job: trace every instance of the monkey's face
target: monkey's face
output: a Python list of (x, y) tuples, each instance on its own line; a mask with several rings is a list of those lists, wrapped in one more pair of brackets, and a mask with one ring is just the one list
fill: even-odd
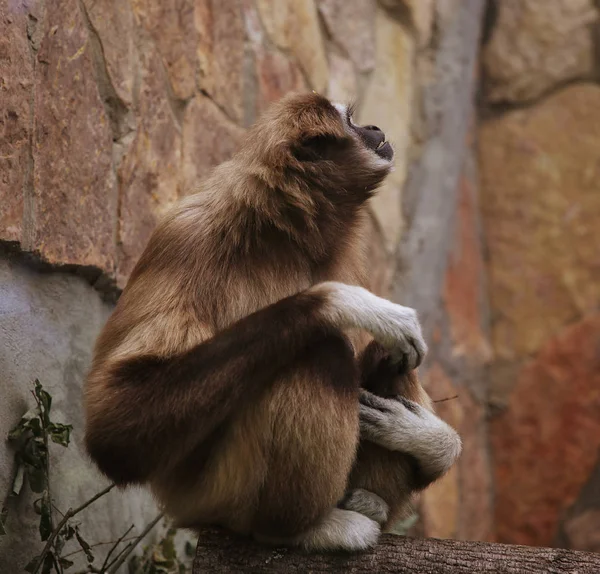
[(339, 111), (341, 117), (350, 132), (356, 134), (365, 147), (373, 152), (380, 158), (387, 161), (392, 161), (394, 154), (392, 146), (386, 139), (385, 133), (377, 126), (373, 125), (360, 126), (354, 123), (353, 118), (354, 106), (344, 106), (340, 104), (333, 104), (335, 108)]
[(336, 205), (362, 203), (374, 192), (392, 168), (394, 153), (382, 130), (373, 125), (359, 126), (352, 119), (352, 108), (331, 102), (326, 98), (315, 93), (288, 95), (271, 107), (250, 132), (244, 152), (259, 164), (260, 174), (268, 173), (273, 183), (286, 181), (277, 185), (280, 189), (291, 184), (303, 186), (315, 193), (319, 191)]

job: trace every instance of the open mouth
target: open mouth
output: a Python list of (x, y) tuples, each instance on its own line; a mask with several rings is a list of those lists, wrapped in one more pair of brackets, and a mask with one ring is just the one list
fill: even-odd
[(393, 158), (394, 152), (392, 147), (388, 141), (384, 139), (379, 143), (375, 149), (375, 152), (381, 157), (389, 161)]

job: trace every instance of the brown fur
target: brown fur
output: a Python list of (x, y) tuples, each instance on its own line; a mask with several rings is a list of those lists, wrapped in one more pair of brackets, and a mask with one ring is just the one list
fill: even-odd
[(359, 376), (352, 346), (322, 311), (329, 293), (317, 284), (325, 279), (361, 284), (364, 274), (361, 251), (364, 205), (389, 171), (389, 166), (374, 163), (359, 140), (349, 136), (337, 110), (326, 99), (315, 94), (289, 96), (273, 106), (249, 133), (244, 147), (233, 159), (219, 166), (194, 195), (182, 201), (156, 228), (98, 342), (86, 389), (86, 446), (100, 470), (120, 485), (148, 483), (167, 512), (185, 527), (215, 522), (242, 533), (297, 534), (313, 524), (342, 497), (357, 450)]
[[(390, 528), (408, 513), (412, 494), (416, 491), (422, 490), (438, 477), (425, 475), (421, 470), (414, 458), (401, 452), (393, 452), (371, 442), (362, 441), (359, 446), (357, 457), (349, 481), (350, 489), (361, 488), (378, 495), (390, 506), (387, 522), (383, 526), (384, 530)], [(407, 370), (401, 365), (393, 364), (388, 352), (373, 340), (364, 350), (360, 356), (361, 386), (372, 393), (385, 398), (403, 397), (419, 404), (433, 412), (433, 403), (421, 384), (416, 371)]]

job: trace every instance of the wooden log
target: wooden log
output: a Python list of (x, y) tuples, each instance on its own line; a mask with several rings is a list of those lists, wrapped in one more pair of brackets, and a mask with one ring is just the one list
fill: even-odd
[(247, 573), (311, 573), (332, 572), (364, 574), (388, 573), (407, 574), (475, 574), (481, 573), (502, 574), (600, 574), (600, 554), (554, 548), (532, 547), (491, 543), (412, 538), (390, 535), (383, 536), (374, 550), (361, 554), (336, 553), (332, 554), (307, 554), (290, 548), (268, 548), (217, 529), (207, 529), (200, 534), (192, 574)]

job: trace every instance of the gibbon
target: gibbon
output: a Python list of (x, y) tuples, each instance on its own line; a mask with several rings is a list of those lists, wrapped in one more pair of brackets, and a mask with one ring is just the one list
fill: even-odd
[[(249, 132), (245, 143), (235, 157), (217, 167), (196, 193), (182, 200), (156, 227), (97, 343), (85, 393), (87, 450), (101, 471), (118, 485), (147, 484), (168, 515), (182, 528), (218, 525), (268, 543), (296, 545), (307, 550), (362, 550), (375, 544), (381, 529), (406, 501), (408, 494), (447, 471), (461, 451), (458, 435), (431, 412), (429, 401), (412, 373), (427, 352), (415, 311), (376, 296), (364, 288), (363, 242), (366, 203), (392, 168), (393, 151), (379, 127), (355, 125), (351, 110), (313, 93), (289, 95), (273, 105)], [(390, 381), (393, 398), (386, 397), (376, 379), (382, 367)], [(366, 332), (374, 340), (361, 356), (361, 340)]]

